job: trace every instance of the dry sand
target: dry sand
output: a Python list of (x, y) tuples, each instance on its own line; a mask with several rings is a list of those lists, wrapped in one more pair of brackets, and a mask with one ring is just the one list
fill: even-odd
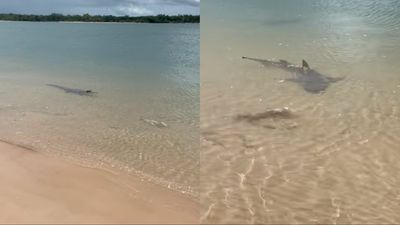
[(34, 151), (6, 143), (0, 141), (0, 223), (141, 223), (198, 223), (199, 219), (198, 209), (199, 207), (197, 202), (179, 193), (142, 181), (137, 178), (122, 174), (118, 174), (96, 169), (82, 167), (38, 153)]

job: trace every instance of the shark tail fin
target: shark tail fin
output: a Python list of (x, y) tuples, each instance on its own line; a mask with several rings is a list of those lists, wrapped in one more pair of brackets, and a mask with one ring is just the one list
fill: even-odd
[(310, 69), (309, 65), (303, 58), (302, 63), (302, 67), (308, 69)]

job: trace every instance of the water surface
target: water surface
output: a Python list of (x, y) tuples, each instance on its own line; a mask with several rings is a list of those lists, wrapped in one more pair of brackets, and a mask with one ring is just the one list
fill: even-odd
[[(95, 167), (110, 166), (131, 173), (140, 175), (168, 187), (194, 194), (197, 192), (198, 160), (199, 58), (199, 26), (191, 24), (119, 24), (2, 22), (0, 26), (0, 99), (0, 138), (30, 147), (38, 151)], [(89, 89), (98, 93), (92, 97), (69, 94), (45, 84), (55, 84), (72, 88)], [(145, 120), (153, 120), (167, 124), (166, 129), (151, 125)]]
[[(207, 223), (256, 223), (260, 224), (315, 223), (399, 223), (400, 197), (399, 156), (400, 106), (400, 68), (398, 61), (400, 54), (400, 5), (398, 1), (301, 1), (207, 1), (202, 1), (201, 46), (201, 180), (202, 222)], [(278, 69), (266, 68), (257, 63), (241, 59), (242, 56), (283, 59), (298, 64), (305, 58), (311, 67), (326, 75), (346, 78), (333, 84), (322, 94), (307, 93), (301, 86), (283, 80), (292, 77), (290, 73)], [(297, 116), (286, 119), (262, 119), (254, 123), (236, 120), (238, 115), (263, 113), (268, 109), (288, 107)]]

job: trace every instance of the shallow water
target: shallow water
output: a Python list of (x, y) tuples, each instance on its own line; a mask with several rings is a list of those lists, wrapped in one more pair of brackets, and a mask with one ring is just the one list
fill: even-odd
[[(400, 55), (400, 5), (398, 1), (206, 1), (201, 4), (202, 21), (201, 26), (201, 145), (200, 192), (202, 208), (202, 223), (280, 223), (399, 223), (400, 197), (399, 155), (400, 107), (400, 67), (397, 62)], [(322, 95), (306, 92), (299, 84), (283, 81), (292, 75), (282, 70), (264, 67), (254, 62), (241, 59), (242, 56), (283, 59), (299, 65), (304, 58), (315, 70), (332, 77), (345, 76), (344, 80), (331, 84)], [(238, 115), (262, 113), (269, 109), (288, 107), (295, 116), (290, 118), (261, 119), (254, 123), (236, 120)]]
[[(76, 162), (95, 167), (110, 166), (127, 172), (141, 175), (145, 178), (172, 188), (192, 194), (196, 194), (198, 185), (199, 145), (198, 133), (199, 107), (199, 26), (186, 24), (163, 25), (143, 24), (28, 23), (6, 22), (0, 24), (0, 127), (0, 138), (30, 147), (38, 151), (62, 157)], [(45, 84), (55, 84), (72, 88), (89, 89), (98, 93), (92, 97), (71, 94)], [(158, 127), (152, 125), (145, 120), (153, 120), (166, 123), (167, 127)]]

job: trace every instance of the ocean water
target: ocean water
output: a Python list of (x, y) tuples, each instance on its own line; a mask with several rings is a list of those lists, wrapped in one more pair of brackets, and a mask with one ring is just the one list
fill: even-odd
[[(400, 117), (400, 1), (377, 1), (313, 0), (275, 1), (203, 0), (201, 4), (201, 99), (200, 128), (201, 132), (200, 193), (203, 223), (311, 224), (331, 224), (400, 223), (400, 177), (399, 173)], [(284, 80), (293, 76), (289, 72), (264, 66), (253, 61), (243, 60), (242, 56), (270, 59), (283, 59), (298, 65), (304, 58), (312, 68), (327, 76), (345, 78), (328, 86), (324, 93), (316, 94), (307, 92), (298, 84)], [(250, 122), (235, 119), (240, 115), (255, 115), (272, 109), (288, 107), (295, 116), (288, 118), (263, 118)]]
[[(0, 30), (0, 139), (28, 147), (34, 150), (89, 166), (119, 169), (129, 173), (136, 174), (160, 184), (195, 196), (198, 188), (199, 152), (199, 25), (187, 24), (118, 24), (1, 22)], [(87, 89), (97, 92), (94, 96), (82, 96), (68, 93), (45, 84), (55, 84), (72, 88)], [(151, 124), (150, 120), (162, 122), (168, 127), (159, 127)]]

